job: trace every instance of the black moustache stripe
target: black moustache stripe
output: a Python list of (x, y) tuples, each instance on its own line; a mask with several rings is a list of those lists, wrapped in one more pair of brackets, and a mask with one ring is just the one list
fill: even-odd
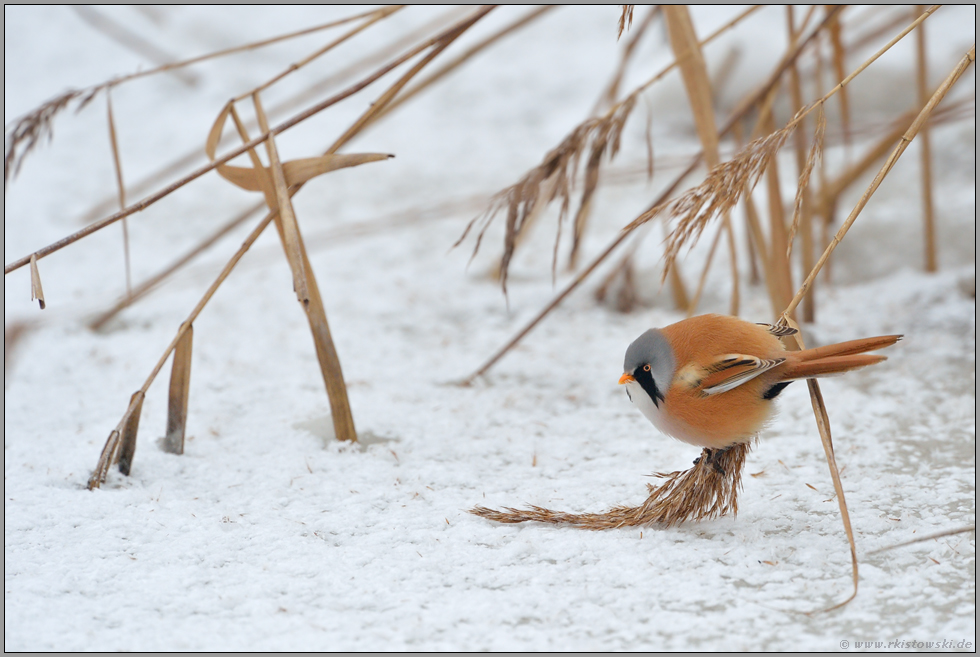
[(633, 375), (636, 380), (658, 408), (661, 402), (665, 399), (664, 395), (657, 386), (652, 376), (651, 372), (644, 370), (642, 366), (635, 370)]

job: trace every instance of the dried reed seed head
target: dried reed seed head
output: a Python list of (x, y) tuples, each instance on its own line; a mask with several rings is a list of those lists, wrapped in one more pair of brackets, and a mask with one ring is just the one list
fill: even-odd
[[(4, 173), (5, 187), (10, 179), (18, 173), (26, 156), (32, 151), (42, 137), (46, 137), (50, 140), (53, 136), (53, 118), (83, 93), (78, 90), (72, 90), (51, 100), (15, 121), (10, 129), (6, 131), (5, 142)], [(91, 95), (85, 101), (91, 100)]]
[(515, 523), (534, 521), (552, 524), (567, 524), (577, 528), (595, 530), (656, 524), (666, 528), (691, 520), (699, 521), (737, 513), (737, 497), (747, 454), (750, 450), (750, 444), (738, 444), (720, 452), (705, 449), (693, 468), (668, 474), (660, 473), (653, 475), (666, 481), (659, 486), (649, 486), (649, 496), (643, 504), (637, 507), (616, 507), (605, 513), (570, 514), (533, 506), (528, 509), (517, 509), (506, 507), (502, 510), (494, 510), (480, 505), (470, 510), (472, 514), (501, 523)]
[[(590, 176), (597, 178), (603, 155), (614, 158), (620, 148), (625, 124), (636, 105), (637, 98), (642, 89), (638, 89), (602, 117), (588, 119), (571, 131), (560, 144), (547, 153), (540, 164), (524, 175), (518, 182), (495, 195), (484, 213), (471, 220), (454, 246), (462, 243), (474, 228), (477, 235), (471, 260), (478, 252), (484, 235), (499, 212), (507, 208), (507, 220), (505, 225), (504, 248), (500, 263), (501, 284), (505, 294), (509, 264), (518, 243), (518, 236), (526, 227), (539, 203), (550, 203), (560, 198), (558, 222), (559, 227), (552, 261), (553, 271), (557, 260), (557, 242), (560, 238), (560, 229), (571, 208), (571, 197), (575, 190), (576, 178), (585, 160), (585, 183), (579, 207), (586, 206), (596, 186), (588, 184)], [(552, 185), (550, 194), (542, 195), (545, 183)]]
[(703, 182), (675, 200), (647, 211), (623, 229), (630, 232), (665, 211), (669, 219), (678, 219), (677, 224), (668, 236), (664, 258), (665, 264), (663, 276), (664, 281), (681, 248), (685, 245), (693, 246), (712, 218), (733, 209), (744, 193), (751, 193), (774, 156), (783, 145), (796, 127), (795, 122), (790, 122), (787, 126), (752, 142), (745, 147), (733, 158), (714, 167)]
[(623, 5), (621, 14), (618, 25), (617, 41), (621, 37), (624, 30), (631, 28), (635, 6), (636, 5)]
[(804, 167), (800, 174), (794, 206), (794, 214), (787, 240), (787, 258), (790, 257), (792, 247), (802, 216), (804, 193), (807, 188), (812, 172), (817, 161), (822, 155), (826, 126), (826, 119), (823, 106), (821, 103), (818, 113), (815, 131)]

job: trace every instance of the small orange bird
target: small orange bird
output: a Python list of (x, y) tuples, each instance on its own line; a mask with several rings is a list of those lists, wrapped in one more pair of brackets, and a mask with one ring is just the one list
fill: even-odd
[(621, 384), (625, 384), (630, 399), (656, 427), (668, 435), (693, 445), (719, 450), (749, 441), (758, 434), (775, 410), (773, 401), (785, 387), (795, 380), (834, 375), (887, 360), (884, 356), (864, 353), (888, 347), (901, 339), (901, 335), (873, 337), (799, 351), (786, 351), (778, 338), (796, 333), (794, 328), (751, 323), (731, 316), (708, 314), (687, 319), (663, 328), (647, 330), (627, 348)]

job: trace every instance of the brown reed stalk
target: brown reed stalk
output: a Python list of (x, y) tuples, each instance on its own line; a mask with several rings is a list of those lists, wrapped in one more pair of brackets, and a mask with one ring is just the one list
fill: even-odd
[(976, 532), (976, 524), (942, 531), (919, 537), (893, 545), (870, 551), (866, 554), (874, 554), (891, 550), (926, 541), (964, 533)]
[[(798, 188), (797, 201), (794, 207), (794, 215), (788, 238), (788, 248), (792, 250), (796, 232), (801, 232), (801, 257), (803, 272), (808, 272), (812, 266), (814, 257), (813, 250), (812, 207), (810, 189), (808, 184), (800, 184)], [(808, 182), (813, 160), (818, 154), (811, 149), (810, 157), (807, 156), (805, 140), (806, 123), (804, 119), (803, 129), (794, 132), (794, 148), (798, 174), (802, 181), (805, 177)], [(789, 71), (789, 90), (794, 112), (805, 106), (804, 102), (798, 62), (794, 62)], [(803, 322), (813, 322), (815, 317), (815, 290), (811, 289), (804, 301)], [(787, 28), (790, 40), (793, 43), (803, 31), (795, 28), (794, 10), (792, 5), (787, 5)], [(815, 138), (812, 147), (822, 149), (822, 144)], [(822, 129), (818, 131), (821, 143), (824, 133)], [(787, 258), (791, 257), (788, 251)]]
[[(117, 137), (111, 102), (111, 91), (107, 89), (106, 94), (109, 134), (117, 185), (119, 207), (122, 209), (126, 207), (126, 198), (121, 161), (119, 153)], [(121, 221), (123, 239), (126, 289), (127, 297), (132, 294), (131, 260), (130, 255), (130, 247), (127, 218)]]
[[(937, 272), (937, 264), (934, 211), (932, 192), (932, 163), (929, 124), (925, 123), (922, 127), (920, 135), (921, 143), (920, 147), (922, 174), (922, 194), (924, 229), (924, 250), (925, 272)], [(925, 25), (917, 30), (917, 74), (916, 79), (919, 104), (924, 106), (929, 99), (928, 82), (928, 66), (925, 37)], [(921, 14), (923, 7), (917, 4), (916, 11)]]
[[(321, 297), (296, 220), (286, 182), (286, 178), (273, 139), (266, 141), (276, 198), (276, 207), (269, 210), (278, 209), (279, 220), (276, 225), (287, 257), (294, 269), (294, 282), (297, 265), (293, 265), (292, 258), (298, 255), (302, 276), (303, 294), (296, 292), (306, 312), (314, 339), (315, 348), (331, 406), (331, 416), (337, 440), (355, 442), (357, 437), (341, 366), (332, 338)], [(267, 132), (267, 123), (258, 94), (253, 97), (260, 128)], [(291, 237), (296, 241), (290, 245)], [(296, 254), (290, 251), (296, 249)]]
[[(705, 164), (709, 169), (715, 167), (720, 161), (718, 129), (715, 120), (710, 82), (705, 61), (698, 43), (690, 13), (686, 6), (670, 5), (663, 8), (671, 44), (683, 81), (704, 155)], [(727, 233), (730, 252), (731, 278), (732, 286), (730, 314), (737, 315), (739, 302), (739, 280), (733, 230), (729, 213), (723, 213), (722, 229)], [(689, 316), (693, 315), (701, 296), (709, 267), (718, 242), (717, 237), (713, 242), (697, 289), (688, 309)]]
[[(275, 195), (275, 206), (270, 206), (270, 210), (278, 209), (277, 227), (281, 230), (284, 249), (293, 275), (293, 287), (299, 301), (306, 308), (310, 303), (310, 295), (307, 271), (301, 249), (301, 239), (297, 222), (292, 206), (285, 177), (274, 138), (270, 137), (265, 143), (271, 171)], [(269, 132), (265, 114), (260, 101), (260, 95), (256, 92), (252, 97), (261, 132)], [(260, 179), (265, 177), (260, 175)]]
[(602, 530), (626, 527), (657, 525), (661, 528), (669, 528), (688, 521), (700, 521), (728, 515), (737, 515), (737, 497), (741, 484), (741, 477), (747, 455), (750, 450), (750, 444), (737, 444), (722, 451), (704, 449), (693, 467), (687, 470), (668, 473), (655, 473), (655, 477), (665, 480), (660, 486), (648, 486), (649, 495), (642, 505), (636, 507), (618, 506), (606, 512), (577, 514), (555, 511), (536, 506), (525, 509), (506, 508), (500, 511), (478, 506), (470, 510), (472, 514), (501, 523), (516, 523), (532, 521), (554, 524), (565, 524), (579, 529)]
[(174, 352), (168, 399), (168, 412), (165, 436), (163, 442), (163, 451), (179, 455), (184, 453), (184, 447), (189, 396), (193, 337), (193, 326), (189, 325), (178, 340)]
[[(805, 231), (810, 229), (809, 217), (811, 210), (809, 199), (809, 181), (816, 162), (821, 159), (826, 126), (826, 119), (822, 107), (818, 112), (816, 129), (808, 152), (803, 152), (800, 159), (801, 152), (797, 147), (799, 180), (794, 206), (794, 213), (787, 241), (787, 259), (791, 253), (795, 235), (801, 226), (806, 226)], [(809, 244), (812, 240), (812, 234), (803, 233), (803, 244)], [(804, 262), (811, 261), (810, 266), (812, 268), (812, 252), (808, 259), (804, 250)], [(796, 131), (796, 135), (802, 136), (802, 131)], [(812, 290), (808, 297), (812, 300)]]
[[(858, 593), (859, 577), (859, 569), (856, 548), (856, 543), (842, 484), (840, 480), (840, 470), (837, 464), (832, 442), (832, 438), (829, 417), (817, 379), (808, 379), (807, 384), (812, 406), (818, 429), (833, 483), (845, 531), (848, 541), (851, 555), (852, 577), (853, 589), (851, 595), (839, 603), (819, 611), (827, 612), (844, 606), (854, 599)], [(801, 350), (803, 347), (803, 341), (798, 332), (795, 336)]]
[[(750, 194), (744, 194), (744, 199), (746, 219), (746, 249), (750, 266), (750, 283), (756, 284), (760, 281), (759, 264), (759, 253), (765, 253), (764, 238), (760, 245), (754, 234), (752, 222), (759, 223), (758, 216)], [(744, 131), (741, 122), (736, 122), (733, 127), (736, 148), (740, 150), (744, 145)], [(761, 237), (761, 227), (758, 233)]]

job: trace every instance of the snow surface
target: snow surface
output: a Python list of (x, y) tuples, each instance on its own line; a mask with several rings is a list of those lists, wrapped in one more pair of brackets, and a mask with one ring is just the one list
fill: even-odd
[[(975, 641), (975, 533), (965, 533), (877, 553), (877, 549), (975, 522), (975, 121), (962, 121), (934, 131), (941, 272), (921, 274), (918, 150), (910, 149), (835, 255), (832, 286), (819, 287), (818, 322), (805, 327), (809, 345), (896, 332), (907, 336), (881, 365), (823, 383), (860, 560), (860, 593), (843, 610), (805, 615), (844, 599), (851, 591), (849, 549), (804, 385), (790, 386), (749, 462), (738, 516), (683, 526), (591, 532), (537, 524), (497, 525), (466, 513), (474, 504), (593, 511), (643, 501), (649, 473), (687, 467), (697, 450), (657, 434), (616, 385), (625, 346), (644, 330), (681, 319), (657, 290), (659, 239), (648, 239), (640, 253), (644, 306), (627, 315), (595, 303), (589, 286), (571, 297), (476, 386), (455, 386), (550, 300), (554, 213), (546, 215), (514, 262), (507, 302), (488, 273), (500, 246), (498, 225), (467, 269), (472, 243), (449, 250), (488, 195), (512, 183), (589, 112), (617, 61), (616, 7), (557, 10), (501, 43), (343, 150), (396, 153), (396, 159), (328, 175), (309, 184), (295, 200), (348, 384), (361, 445), (337, 443), (309, 332), (273, 231), (261, 237), (196, 322), (186, 454), (162, 453), (168, 366), (146, 397), (132, 477), (113, 470), (101, 491), (84, 489), (103, 443), (175, 331), (250, 227), (240, 229), (98, 334), (85, 321), (124, 292), (120, 228), (112, 227), (39, 262), (49, 309), (30, 304), (27, 268), (5, 277), (5, 325), (28, 322), (4, 375), (5, 650), (840, 650), (844, 641)], [(261, 82), (324, 42), (315, 37), (200, 66), (198, 87), (160, 75), (118, 88), (112, 96), (127, 183), (198, 147), (225, 99)], [(102, 97), (82, 111), (57, 117), (54, 140), (33, 153), (5, 195), (5, 263), (76, 230), (88, 209), (115, 191)], [(5, 7), (5, 124), (61, 91), (150, 66), (63, 7)], [(117, 9), (99, 10), (185, 57), (320, 23), (352, 10), (334, 7)], [(149, 276), (256, 199), (210, 175), (130, 220), (134, 281)], [(706, 53), (712, 67), (724, 57), (738, 59), (719, 112), (768, 71), (785, 46), (783, 10), (769, 8)], [(672, 170), (664, 163), (652, 182), (601, 188), (584, 251), (589, 258), (650, 202)], [(650, 95), (657, 157), (663, 162), (697, 149), (677, 77), (669, 77)], [(284, 159), (313, 156), (328, 145), (383, 89), (378, 85), (282, 136)], [(939, 81), (974, 41), (975, 8), (944, 7), (930, 21), (932, 77)], [(909, 106), (907, 49), (869, 68), (867, 88), (896, 90), (894, 104), (854, 87), (866, 123)], [(267, 107), (356, 57), (369, 41), (355, 40), (271, 94)], [(435, 17), (433, 9), (408, 9), (378, 27), (375, 45)], [(643, 166), (643, 113), (633, 117), (616, 167)], [(743, 285), (743, 317), (772, 320), (763, 287)], [(662, 43), (630, 70), (627, 89), (671, 59)], [(724, 259), (710, 279), (702, 311), (725, 311)], [(456, 51), (523, 11), (506, 7), (491, 14)], [(699, 33), (715, 29), (736, 10), (696, 11)], [(705, 249), (702, 243), (682, 264), (693, 281)], [(827, 167), (842, 167), (843, 148), (830, 148)], [(976, 93), (974, 68), (957, 93)]]

